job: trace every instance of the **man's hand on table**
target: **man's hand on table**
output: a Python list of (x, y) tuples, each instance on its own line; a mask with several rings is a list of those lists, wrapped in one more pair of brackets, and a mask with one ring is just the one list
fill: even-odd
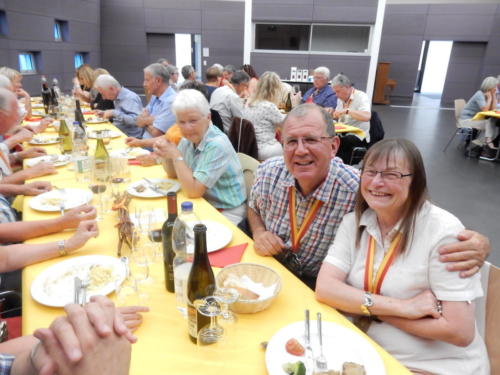
[(59, 220), (61, 221), (61, 225), (63, 229), (75, 228), (83, 221), (92, 220), (96, 218), (97, 212), (95, 207), (89, 204), (85, 204), (74, 208), (66, 212), (63, 216), (59, 216)]
[(162, 158), (167, 159), (174, 159), (178, 157), (182, 156), (176, 145), (173, 143), (164, 138), (160, 138), (155, 141), (153, 148), (155, 154)]
[(127, 137), (125, 140), (125, 144), (129, 147), (142, 147), (143, 145), (143, 141), (140, 139), (133, 137)]
[(94, 220), (88, 220), (84, 221), (81, 221), (78, 225), (76, 233), (66, 241), (65, 247), (68, 252), (71, 252), (80, 248), (92, 237), (97, 237), (99, 233), (97, 222)]
[(23, 127), (23, 128), (16, 130), (10, 138), (10, 141), (16, 144), (22, 143), (28, 141), (29, 141), (33, 138), (34, 134), (33, 132), (28, 129)]
[(100, 110), (96, 111), (97, 115), (102, 118), (107, 119), (108, 119), (114, 116), (113, 115), (114, 110), (110, 109), (109, 110), (103, 111)]
[(21, 151), (17, 153), (17, 155), (20, 159), (25, 160), (23, 159), (33, 158), (46, 155), (46, 152), (44, 148), (40, 147), (35, 147), (25, 150)]
[(275, 234), (268, 231), (260, 231), (256, 233), (253, 233), (254, 243), (254, 248), (257, 253), (262, 256), (273, 256), (281, 252), (285, 249), (285, 245), (283, 241), (280, 237)]
[(154, 122), (154, 116), (152, 116), (150, 115), (148, 110), (147, 109), (143, 109), (143, 111), (137, 116), (136, 121), (136, 125), (142, 128), (143, 127), (150, 125)]
[(140, 313), (149, 312), (149, 308), (145, 306), (123, 306), (121, 307), (117, 307), (117, 310), (123, 320), (123, 322), (128, 329), (133, 332), (142, 324), (143, 317)]
[(48, 329), (40, 329), (35, 332), (35, 336), (40, 340), (40, 344), (34, 349), (32, 357), (36, 370), (43, 370), (42, 374), (75, 375), (125, 375), (129, 372), (131, 344), (137, 340), (130, 332), (123, 322), (122, 316), (109, 299), (101, 296), (92, 297), (91, 302), (82, 307), (72, 304), (65, 307), (67, 317), (57, 318)]
[(460, 277), (469, 277), (477, 273), (489, 254), (491, 249), (489, 239), (485, 236), (477, 232), (469, 230), (464, 230), (457, 235), (458, 242), (447, 244), (439, 249), (440, 257), (440, 261), (448, 263), (447, 267), (448, 271), (460, 271)]
[(150, 166), (155, 165), (157, 164), (156, 159), (157, 159), (157, 155), (154, 153), (150, 153), (152, 154), (142, 155), (138, 155), (135, 159), (139, 162), (141, 166)]
[(28, 183), (23, 185), (19, 185), (21, 190), (19, 194), (20, 195), (31, 196), (35, 196), (49, 191), (52, 190), (52, 186), (50, 182), (44, 181), (34, 181), (36, 182)]
[(54, 120), (54, 119), (50, 117), (46, 117), (41, 120), (39, 124), (35, 126), (33, 125), (25, 125), (24, 128), (29, 130), (33, 133), (36, 134), (41, 133), (46, 130), (46, 129)]
[(30, 179), (34, 178), (48, 175), (55, 174), (57, 173), (56, 169), (52, 163), (46, 162), (42, 162), (40, 163), (35, 165), (24, 170), (26, 171), (28, 175), (26, 179)]

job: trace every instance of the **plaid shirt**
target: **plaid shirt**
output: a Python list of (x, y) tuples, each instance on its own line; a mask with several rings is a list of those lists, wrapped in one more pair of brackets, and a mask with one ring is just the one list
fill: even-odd
[[(313, 193), (305, 197), (297, 190), (296, 214), (297, 218), (297, 226), (300, 227), (304, 218), (315, 199), (321, 200), (323, 204), (300, 243), (298, 254), (305, 275), (316, 277), (344, 215), (353, 210), (359, 183), (359, 171), (345, 164), (338, 157), (331, 161), (328, 177)], [(287, 248), (291, 248), (291, 234), (289, 210), (289, 188), (295, 185), (295, 179), (286, 168), (283, 157), (270, 158), (259, 166), (254, 184), (251, 191), (248, 204), (261, 218), (267, 230), (277, 235), (284, 241)]]
[(10, 375), (13, 362), (15, 358), (13, 355), (0, 354), (0, 375)]

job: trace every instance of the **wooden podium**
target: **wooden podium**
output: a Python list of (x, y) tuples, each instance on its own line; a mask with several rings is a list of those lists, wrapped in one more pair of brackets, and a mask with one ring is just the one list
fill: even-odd
[(373, 99), (373, 104), (390, 104), (389, 96), (392, 91), (395, 87), (397, 83), (395, 80), (389, 78), (390, 62), (379, 62), (377, 68)]

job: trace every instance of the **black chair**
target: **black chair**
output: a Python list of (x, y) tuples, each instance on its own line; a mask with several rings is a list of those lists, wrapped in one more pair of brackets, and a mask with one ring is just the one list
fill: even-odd
[(222, 131), (224, 132), (223, 122), (221, 117), (217, 110), (211, 109), (211, 117), (212, 123)]
[(382, 124), (380, 117), (376, 111), (371, 111), (370, 128), (369, 132), (370, 136), (370, 141), (366, 147), (354, 147), (351, 153), (349, 164), (350, 165), (358, 164), (363, 158), (367, 150), (373, 145), (385, 137), (385, 131)]

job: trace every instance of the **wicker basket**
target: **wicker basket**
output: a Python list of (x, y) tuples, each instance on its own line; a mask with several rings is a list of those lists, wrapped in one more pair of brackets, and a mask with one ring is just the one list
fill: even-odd
[(281, 280), (279, 275), (271, 268), (259, 264), (251, 263), (240, 263), (224, 267), (218, 274), (216, 280), (218, 286), (222, 287), (227, 277), (231, 274), (240, 277), (246, 275), (255, 282), (262, 283), (265, 287), (276, 283), (276, 287), (273, 295), (263, 300), (251, 300), (239, 299), (238, 301), (231, 305), (231, 310), (237, 313), (255, 313), (264, 310), (270, 306), (280, 291), (281, 287)]

